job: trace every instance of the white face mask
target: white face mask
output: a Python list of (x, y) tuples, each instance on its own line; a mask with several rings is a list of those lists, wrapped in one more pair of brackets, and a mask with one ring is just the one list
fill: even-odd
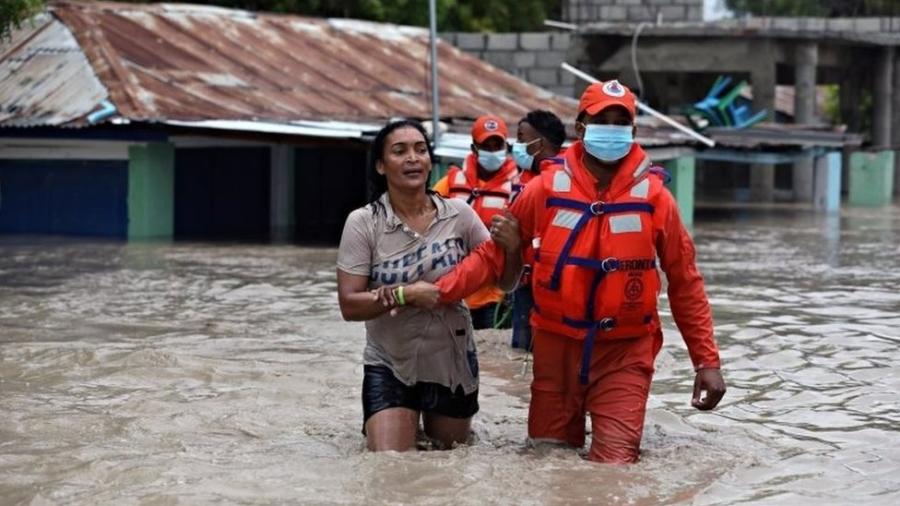
[(512, 143), (512, 155), (518, 167), (523, 170), (528, 170), (532, 168), (534, 161), (534, 155), (528, 154), (528, 146), (542, 140), (538, 138), (527, 143), (519, 142)]
[(507, 153), (506, 150), (490, 151), (479, 149), (478, 152), (478, 161), (479, 165), (488, 172), (497, 172), (506, 160)]
[(629, 125), (590, 124), (585, 126), (583, 141), (585, 149), (590, 155), (599, 160), (610, 163), (624, 158), (629, 152), (633, 144), (633, 127)]

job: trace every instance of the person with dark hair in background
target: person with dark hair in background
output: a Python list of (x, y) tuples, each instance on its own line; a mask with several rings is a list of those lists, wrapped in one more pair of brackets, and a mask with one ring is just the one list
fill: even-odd
[(545, 168), (562, 163), (562, 157), (564, 153), (563, 145), (566, 138), (565, 128), (560, 118), (550, 111), (542, 110), (532, 110), (518, 122), (517, 139), (512, 146), (512, 156), (521, 172), (519, 182), (522, 187), (542, 172)]
[[(513, 188), (516, 195), (533, 179), (542, 172), (563, 163), (564, 150), (562, 146), (566, 137), (565, 127), (559, 117), (547, 110), (533, 110), (519, 121), (516, 141), (512, 146), (512, 156), (520, 170), (519, 181)], [(523, 244), (523, 250), (525, 266), (519, 288), (513, 293), (512, 326), (513, 331), (511, 346), (531, 352), (531, 328), (529, 320), (534, 303), (530, 282), (530, 272), (533, 261), (533, 247), (529, 244)]]
[[(490, 238), (487, 230), (475, 212), (464, 201), (443, 198), (426, 189), (434, 155), (425, 131), (418, 121), (404, 120), (388, 123), (374, 138), (368, 172), (374, 200), (349, 214), (342, 234), (337, 263), (338, 297), (344, 319), (367, 322), (362, 395), (365, 433), (370, 451), (413, 449), (421, 415), (426, 435), (444, 449), (468, 440), (472, 416), (478, 411), (478, 366), (470, 313), (462, 302), (429, 309), (415, 306), (434, 306), (434, 300), (422, 300), (433, 295), (410, 287), (396, 287), (420, 280), (433, 282), (456, 265), (474, 248)], [(514, 288), (521, 271), (521, 255), (517, 228), (512, 224), (513, 233), (498, 236), (493, 239), (510, 253), (494, 268), (504, 272), (498, 282), (499, 286)]]
[[(471, 130), (472, 139), (471, 152), (467, 156), (462, 166), (451, 165), (446, 176), (437, 182), (432, 189), (446, 197), (461, 199), (473, 208), (486, 226), (490, 226), (492, 217), (504, 212), (512, 198), (518, 174), (515, 162), (508, 157), (508, 129), (506, 124), (499, 116), (485, 115), (476, 119)], [(491, 284), (487, 284), (464, 300), (471, 311), (475, 329), (493, 328), (495, 324), (495, 314), (504, 297), (503, 291)]]

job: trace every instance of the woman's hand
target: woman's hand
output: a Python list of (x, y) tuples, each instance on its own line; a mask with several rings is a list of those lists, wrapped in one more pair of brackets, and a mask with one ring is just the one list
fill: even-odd
[(492, 239), (503, 248), (506, 252), (510, 253), (519, 251), (521, 247), (521, 240), (518, 221), (507, 208), (502, 214), (493, 215), (490, 230)]
[(406, 304), (428, 309), (433, 309), (438, 305), (440, 293), (436, 285), (423, 281), (418, 281), (410, 285), (404, 286), (403, 291), (404, 297)]
[(374, 298), (386, 308), (393, 308), (400, 305), (396, 297), (395, 291), (397, 287), (396, 285), (390, 286), (385, 285), (371, 290)]

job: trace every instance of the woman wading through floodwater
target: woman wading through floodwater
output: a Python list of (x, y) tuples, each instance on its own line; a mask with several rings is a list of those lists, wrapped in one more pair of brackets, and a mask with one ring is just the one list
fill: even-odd
[[(341, 312), (345, 319), (367, 322), (362, 397), (367, 448), (376, 451), (390, 450), (403, 451), (414, 448), (421, 414), (426, 435), (445, 449), (468, 440), (472, 417), (478, 410), (478, 365), (469, 310), (461, 303), (438, 306), (431, 310), (416, 306), (434, 306), (436, 293), (416, 287), (393, 288), (420, 280), (433, 282), (453, 268), (469, 252), (492, 237), (473, 210), (461, 200), (443, 198), (427, 190), (433, 155), (425, 130), (417, 121), (403, 120), (387, 124), (374, 139), (368, 172), (375, 196), (369, 204), (352, 212), (346, 220), (338, 255), (338, 289)], [(513, 290), (521, 269), (520, 239), (514, 226), (503, 228), (503, 234), (493, 237), (507, 252), (499, 286)]]

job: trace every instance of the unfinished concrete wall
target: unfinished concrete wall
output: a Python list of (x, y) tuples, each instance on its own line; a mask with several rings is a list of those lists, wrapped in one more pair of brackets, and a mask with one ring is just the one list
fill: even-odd
[(663, 22), (692, 21), (702, 21), (703, 15), (703, 0), (563, 0), (563, 19), (568, 22), (577, 23), (600, 22), (630, 22), (655, 21), (661, 17)]
[(575, 96), (575, 81), (572, 75), (560, 69), (560, 64), (565, 61), (572, 41), (572, 36), (568, 33), (544, 32), (529, 32), (525, 33), (442, 33), (441, 38), (460, 49), (531, 83), (560, 95)]

